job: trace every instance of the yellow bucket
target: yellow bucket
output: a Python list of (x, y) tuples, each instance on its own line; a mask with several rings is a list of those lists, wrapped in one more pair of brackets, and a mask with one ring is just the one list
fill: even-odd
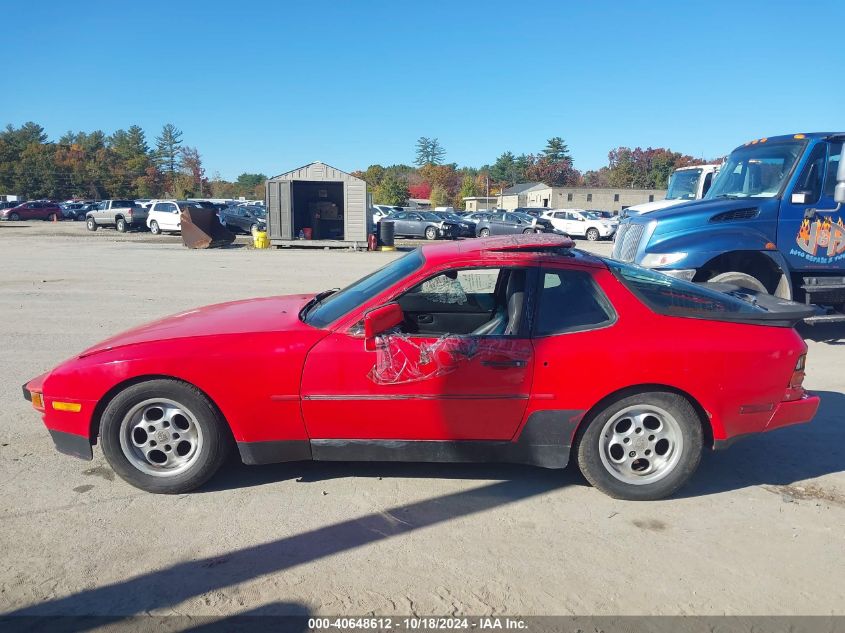
[(268, 236), (266, 231), (256, 231), (253, 233), (254, 247), (257, 249), (264, 249), (269, 248), (269, 241)]

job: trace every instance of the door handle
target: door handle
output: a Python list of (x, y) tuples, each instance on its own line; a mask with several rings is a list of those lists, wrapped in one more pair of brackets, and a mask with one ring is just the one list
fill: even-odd
[(421, 324), (432, 324), (434, 321), (434, 316), (427, 314), (421, 314), (416, 317), (417, 322)]
[(526, 361), (522, 360), (485, 360), (480, 362), (484, 366), (490, 367), (494, 369), (503, 369), (515, 367), (520, 368), (526, 366)]

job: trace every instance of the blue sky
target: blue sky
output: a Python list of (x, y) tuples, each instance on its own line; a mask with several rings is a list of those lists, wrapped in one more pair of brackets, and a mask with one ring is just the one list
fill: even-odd
[(845, 84), (841, 81), (845, 50), (845, 3), (838, 1), (665, 2), (661, 1), (439, 2), (285, 2), (217, 1), (71, 2), (1, 0), (4, 28), (0, 76), (0, 125), (40, 122), (54, 140), (67, 130), (104, 131), (140, 124), (152, 140), (166, 121), (184, 130), (184, 143), (199, 148), (208, 172), (231, 178), (244, 171), (276, 174), (317, 159), (347, 170), (412, 161), (418, 136), (439, 137), (450, 162), (475, 166), (491, 162), (503, 151), (537, 152), (552, 135), (565, 138), (580, 170), (606, 165), (607, 152), (615, 146), (662, 146), (698, 156), (720, 156), (747, 139), (783, 133), (845, 129)]

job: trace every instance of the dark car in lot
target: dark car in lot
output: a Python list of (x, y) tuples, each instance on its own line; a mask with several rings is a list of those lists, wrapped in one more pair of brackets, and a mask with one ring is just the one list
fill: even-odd
[(403, 211), (391, 214), (390, 219), (394, 225), (394, 234), (398, 237), (424, 238), (430, 240), (441, 238), (451, 238), (458, 237), (461, 228), (458, 223), (443, 219), (434, 213), (426, 211), (417, 212), (409, 211)]
[(36, 219), (47, 220), (58, 220), (64, 217), (61, 207), (56, 202), (42, 201), (33, 201), (20, 204), (10, 208), (0, 210), (0, 220), (11, 220), (11, 221)]
[(220, 211), (219, 215), (221, 223), (229, 229), (233, 231), (237, 230), (249, 233), (259, 230), (262, 231), (266, 230), (266, 213), (264, 209), (259, 207), (238, 206), (240, 207), (228, 207)]
[(489, 214), (487, 218), (479, 220), (476, 225), (476, 235), (480, 237), (485, 237), (493, 235), (526, 234), (543, 232), (542, 228), (537, 226), (536, 219), (524, 214), (512, 212), (501, 211)]
[(84, 221), (86, 217), (86, 213), (94, 209), (96, 205), (94, 203), (76, 202), (71, 203), (65, 203), (59, 206), (62, 207), (63, 217), (68, 220), (73, 220)]
[(475, 237), (475, 223), (467, 219), (452, 212), (437, 211), (432, 212), (444, 221), (454, 223), (457, 227), (457, 234), (453, 237)]

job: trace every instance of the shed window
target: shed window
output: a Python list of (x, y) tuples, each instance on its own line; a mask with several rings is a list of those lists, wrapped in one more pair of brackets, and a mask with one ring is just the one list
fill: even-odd
[(649, 202), (653, 202), (654, 200), (654, 195), (649, 195)]
[(619, 202), (620, 198), (620, 195), (618, 194), (614, 194), (614, 202)]
[(573, 195), (572, 193), (568, 193), (567, 196), (567, 201), (572, 201), (573, 199)]
[(593, 197), (591, 193), (587, 194), (587, 202), (591, 202)]

